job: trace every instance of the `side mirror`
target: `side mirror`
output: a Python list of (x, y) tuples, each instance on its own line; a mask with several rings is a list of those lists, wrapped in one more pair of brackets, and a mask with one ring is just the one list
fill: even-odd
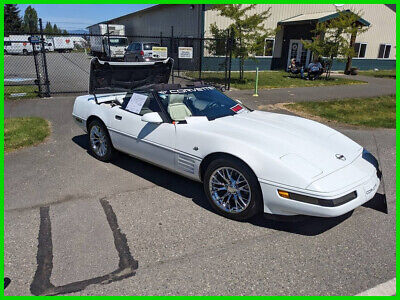
[(142, 116), (141, 119), (144, 122), (152, 123), (157, 124), (159, 124), (163, 122), (162, 118), (161, 117), (158, 112), (150, 112), (152, 113), (147, 113)]

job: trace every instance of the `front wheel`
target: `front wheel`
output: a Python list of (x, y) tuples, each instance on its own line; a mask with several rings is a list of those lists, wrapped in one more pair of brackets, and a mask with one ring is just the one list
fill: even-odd
[(245, 220), (250, 218), (262, 210), (262, 195), (257, 178), (249, 167), (241, 161), (233, 158), (219, 158), (210, 163), (205, 173), (203, 184), (205, 193), (212, 207), (220, 214), (231, 219), (238, 220)]
[(88, 128), (89, 144), (91, 153), (98, 159), (102, 161), (106, 162), (111, 160), (113, 156), (115, 151), (113, 147), (107, 130), (103, 123), (98, 120), (95, 120), (90, 123)]

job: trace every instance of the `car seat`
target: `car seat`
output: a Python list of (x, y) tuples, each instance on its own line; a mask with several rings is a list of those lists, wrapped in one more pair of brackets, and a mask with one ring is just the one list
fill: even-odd
[(183, 100), (184, 102), (185, 95), (181, 94), (170, 94), (169, 97), (169, 102), (167, 110), (171, 117), (174, 121), (184, 121), (186, 117), (192, 116), (192, 113), (184, 103)]

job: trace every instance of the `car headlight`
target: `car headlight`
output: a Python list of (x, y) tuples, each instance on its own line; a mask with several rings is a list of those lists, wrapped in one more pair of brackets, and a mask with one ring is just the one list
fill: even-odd
[(364, 159), (370, 163), (374, 166), (377, 172), (377, 176), (378, 176), (380, 180), (382, 176), (382, 172), (380, 171), (379, 164), (378, 160), (370, 153), (367, 149), (363, 148), (362, 157)]

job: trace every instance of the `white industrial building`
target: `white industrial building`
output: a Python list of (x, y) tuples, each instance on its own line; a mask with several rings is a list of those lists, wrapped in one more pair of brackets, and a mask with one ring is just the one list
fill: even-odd
[[(269, 38), (265, 41), (265, 52), (259, 53), (256, 60), (250, 58), (245, 65), (245, 69), (253, 69), (256, 65), (263, 69), (285, 69), (289, 60), (294, 57), (305, 64), (311, 58), (306, 49), (302, 49), (301, 39), (309, 41), (312, 37), (312, 30), (317, 22), (323, 22), (337, 16), (337, 10), (350, 10), (363, 13), (361, 21), (364, 26), (370, 26), (369, 30), (356, 37), (356, 47), (357, 56), (353, 61), (353, 65), (362, 69), (395, 69), (396, 49), (396, 17), (395, 6), (382, 4), (346, 4), (342, 5), (326, 4), (257, 4), (255, 10), (261, 12), (270, 8), (271, 17), (265, 22), (265, 28), (275, 29), (280, 24), (282, 29), (276, 35)], [(219, 16), (218, 11), (212, 10), (212, 5), (190, 4), (182, 4), (170, 5), (164, 4), (153, 6), (149, 8), (109, 20), (109, 23), (125, 25), (127, 36), (168, 36), (193, 38), (210, 37), (210, 25), (216, 23), (219, 28), (226, 28), (231, 20)], [(204, 69), (214, 69), (221, 57), (211, 57), (206, 50), (202, 53), (204, 57), (203, 62)], [(336, 61), (333, 66), (337, 69), (343, 68), (343, 62)]]

